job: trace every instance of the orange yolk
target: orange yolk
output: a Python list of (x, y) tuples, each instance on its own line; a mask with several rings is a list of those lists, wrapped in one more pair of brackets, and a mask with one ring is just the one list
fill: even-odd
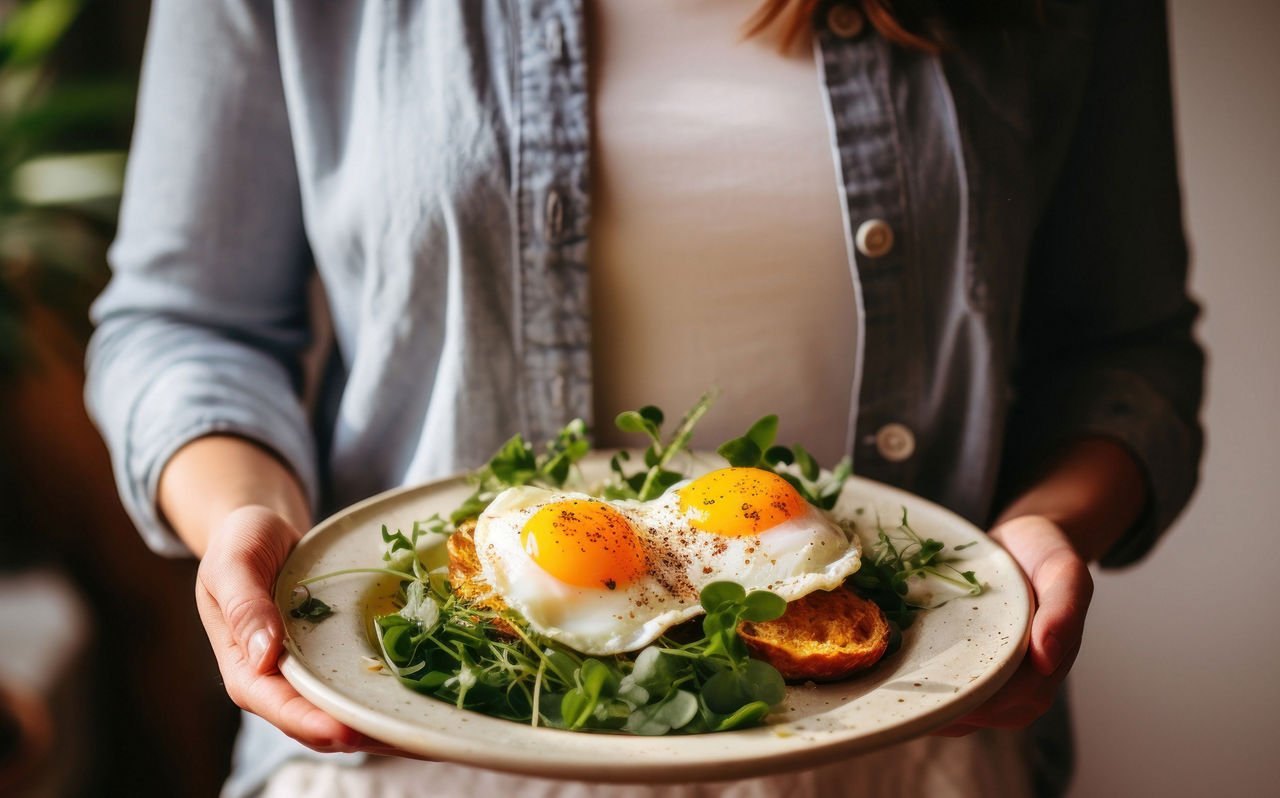
[(804, 514), (807, 510), (805, 501), (791, 484), (777, 474), (754, 468), (725, 468), (704, 475), (678, 491), (681, 512), (688, 514), (692, 526), (700, 530), (728, 537), (757, 535), (787, 520)]
[(534, 561), (549, 574), (563, 582), (582, 587), (613, 589), (632, 583), (645, 571), (646, 559), (635, 531), (627, 519), (608, 505), (600, 502), (581, 500), (570, 500), (547, 504), (528, 520), (521, 531), (521, 545)]

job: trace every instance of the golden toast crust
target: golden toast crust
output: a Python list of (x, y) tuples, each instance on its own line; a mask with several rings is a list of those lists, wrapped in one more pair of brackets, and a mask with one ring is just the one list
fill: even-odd
[(890, 629), (884, 614), (875, 603), (858, 596), (849, 589), (842, 587), (832, 591), (816, 591), (789, 603), (783, 616), (773, 621), (757, 623), (742, 622), (738, 630), (752, 655), (773, 665), (789, 681), (831, 681), (845, 678), (854, 672), (871, 666), (882, 657), (888, 645)]
[[(465, 603), (496, 612), (505, 611), (509, 606), (499, 597), (492, 594), (489, 585), (484, 582), (472, 534), (476, 524), (472, 520), (463, 523), (446, 541), (448, 556), (449, 581), (454, 595)], [(503, 619), (497, 619), (493, 625), (501, 634), (514, 635), (514, 631)]]

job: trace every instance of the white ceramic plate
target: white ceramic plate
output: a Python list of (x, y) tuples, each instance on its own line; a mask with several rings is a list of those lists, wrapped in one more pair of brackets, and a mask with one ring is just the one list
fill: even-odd
[[(349, 726), (402, 749), (435, 759), (546, 777), (619, 782), (678, 782), (748, 777), (813, 766), (925, 734), (979, 706), (1013, 674), (1026, 650), (1033, 606), (1029, 588), (1013, 559), (977, 528), (952, 513), (909, 493), (855, 477), (846, 485), (834, 514), (855, 521), (866, 546), (873, 538), (876, 517), (893, 527), (906, 506), (913, 529), (948, 545), (975, 544), (956, 553), (987, 587), (980, 596), (963, 596), (919, 616), (904, 634), (902, 648), (860, 676), (839, 683), (789, 687), (786, 701), (761, 727), (724, 733), (647, 737), (583, 733), (531, 727), (461, 709), (405, 688), (389, 675), (369, 670), (362, 658), (375, 656), (364, 621), (371, 595), (387, 591), (373, 575), (338, 576), (312, 586), (313, 593), (334, 608), (336, 614), (318, 624), (292, 618), (288, 613), (297, 579), (351, 567), (378, 567), (384, 547), (380, 526), (405, 529), (437, 512), (447, 516), (471, 492), (462, 477), (394, 490), (354, 505), (319, 524), (303, 538), (286, 563), (277, 583), (276, 599), (285, 617), (287, 640), (281, 671), (302, 695)], [(580, 464), (587, 484), (607, 478), (609, 453), (593, 453)], [(443, 537), (430, 535), (419, 540), (424, 556), (443, 555)], [(724, 463), (713, 455), (699, 457), (700, 472)]]

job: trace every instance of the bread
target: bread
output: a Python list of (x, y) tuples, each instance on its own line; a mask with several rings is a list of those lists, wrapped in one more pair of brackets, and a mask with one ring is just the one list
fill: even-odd
[[(464, 523), (448, 538), (446, 545), (448, 556), (449, 581), (454, 595), (463, 602), (499, 613), (509, 608), (500, 597), (493, 595), (489, 586), (483, 580), (472, 534), (476, 524), (473, 519)], [(505, 635), (514, 636), (514, 630), (501, 618), (493, 623), (495, 629)]]
[[(829, 681), (843, 678), (857, 670), (869, 667), (883, 656), (889, 641), (889, 626), (882, 612), (874, 603), (861, 598), (844, 588), (833, 591), (818, 591), (791, 602), (781, 618), (769, 622), (740, 624), (739, 632), (753, 656), (773, 664), (787, 680)], [(472, 534), (476, 522), (471, 521), (462, 525), (446, 542), (449, 559), (449, 580), (455, 596), (478, 607), (498, 612), (508, 609), (504, 601), (493, 594), (483, 580)], [(509, 636), (515, 635), (509, 625), (499, 619), (493, 625), (499, 633)], [(692, 622), (700, 635), (700, 622)]]
[(816, 591), (789, 603), (783, 616), (773, 621), (757, 623), (744, 622), (739, 625), (739, 633), (752, 655), (771, 664), (789, 681), (830, 681), (845, 678), (854, 672), (871, 666), (885, 654), (890, 636), (890, 628), (884, 614), (877, 605), (842, 587), (832, 591)]

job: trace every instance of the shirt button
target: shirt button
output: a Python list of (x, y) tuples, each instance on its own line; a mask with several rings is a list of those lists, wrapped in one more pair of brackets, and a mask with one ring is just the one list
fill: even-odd
[(546, 24), (544, 34), (545, 46), (549, 56), (554, 61), (559, 61), (563, 55), (563, 45), (564, 45), (562, 28), (559, 22), (555, 20), (551, 20)]
[(909, 458), (914, 453), (915, 445), (914, 435), (909, 428), (902, 424), (897, 422), (884, 425), (876, 432), (875, 441), (877, 450), (888, 462), (901, 462)]
[(545, 213), (545, 229), (544, 238), (551, 243), (555, 243), (559, 241), (563, 228), (564, 209), (560, 194), (552, 189), (547, 195)]
[(892, 229), (887, 223), (879, 219), (873, 219), (862, 222), (856, 233), (855, 242), (858, 251), (869, 258), (879, 258), (889, 253), (892, 249), (894, 242), (894, 237)]
[(849, 39), (856, 37), (863, 31), (865, 24), (865, 19), (861, 11), (852, 5), (838, 4), (832, 6), (827, 15), (827, 25), (831, 32), (842, 38)]

